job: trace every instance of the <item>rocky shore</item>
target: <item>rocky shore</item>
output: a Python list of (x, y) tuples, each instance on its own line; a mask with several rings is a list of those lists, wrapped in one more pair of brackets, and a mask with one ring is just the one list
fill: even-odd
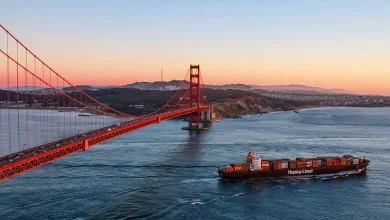
[(303, 108), (320, 107), (307, 103), (297, 102), (293, 102), (280, 99), (271, 99), (267, 97), (245, 97), (237, 99), (227, 100), (223, 102), (213, 104), (213, 108), (217, 118), (236, 118), (241, 117), (245, 115), (252, 114), (263, 114), (271, 112), (280, 111), (286, 111), (299, 109)]

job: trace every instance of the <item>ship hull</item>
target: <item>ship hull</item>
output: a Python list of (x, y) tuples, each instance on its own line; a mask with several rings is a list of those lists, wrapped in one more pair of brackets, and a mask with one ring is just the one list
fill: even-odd
[(235, 171), (227, 173), (223, 171), (223, 169), (218, 170), (219, 175), (224, 178), (237, 179), (265, 178), (291, 177), (298, 176), (312, 176), (326, 174), (336, 174), (342, 172), (353, 171), (357, 171), (356, 174), (365, 173), (368, 163), (363, 164), (346, 166), (330, 167), (320, 167), (312, 168), (314, 167), (306, 168), (290, 168), (275, 170), (266, 170), (268, 171), (261, 170), (257, 170), (253, 171), (249, 170), (245, 171)]

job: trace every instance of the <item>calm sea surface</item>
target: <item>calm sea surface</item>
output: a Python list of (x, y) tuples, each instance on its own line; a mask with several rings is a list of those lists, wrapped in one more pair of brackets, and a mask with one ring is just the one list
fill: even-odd
[[(228, 119), (213, 123), (208, 131), (198, 134), (180, 130), (186, 124), (178, 120), (168, 121), (127, 134), (113, 140), (95, 146), (84, 152), (77, 153), (16, 177), (0, 183), (0, 219), (165, 219), (390, 219), (390, 108), (321, 108), (301, 111), (297, 114), (293, 112), (280, 112), (259, 116), (247, 116), (242, 119)], [(244, 161), (248, 151), (257, 151), (263, 158), (310, 157), (350, 154), (367, 158), (372, 160), (366, 176), (339, 176), (308, 178), (296, 178), (272, 180), (228, 181), (220, 179), (217, 174), (217, 168), (225, 164)]]

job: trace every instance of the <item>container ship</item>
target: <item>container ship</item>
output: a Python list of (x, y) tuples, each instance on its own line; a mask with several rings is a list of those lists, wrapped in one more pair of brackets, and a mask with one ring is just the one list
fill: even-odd
[(365, 173), (370, 161), (364, 158), (360, 158), (349, 155), (330, 157), (304, 158), (297, 158), (293, 160), (286, 158), (274, 160), (262, 160), (258, 154), (253, 152), (249, 152), (245, 163), (230, 164), (230, 166), (224, 166), (218, 169), (219, 175), (224, 178), (242, 179), (253, 178), (271, 178), (293, 176), (313, 175), (330, 174), (335, 174), (348, 171), (357, 171), (353, 173)]

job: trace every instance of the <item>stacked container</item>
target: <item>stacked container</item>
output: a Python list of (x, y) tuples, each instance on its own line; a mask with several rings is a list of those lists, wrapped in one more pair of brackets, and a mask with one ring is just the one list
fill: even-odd
[(242, 164), (231, 164), (231, 165), (235, 172), (236, 171), (241, 171), (242, 169)]
[(332, 167), (334, 162), (334, 160), (330, 158), (327, 158), (326, 161), (326, 166), (328, 167)]
[(282, 163), (282, 169), (287, 169), (289, 164), (288, 165), (288, 160), (283, 160)]
[(326, 164), (326, 163), (324, 159), (325, 158), (318, 158), (318, 165), (321, 166), (325, 166)]
[(269, 161), (267, 160), (262, 160), (261, 163), (262, 170), (267, 171), (270, 169)]
[(335, 158), (333, 164), (336, 168), (337, 167), (341, 165), (341, 160), (339, 158)]
[(289, 163), (289, 168), (293, 168), (291, 169), (297, 168), (297, 161), (295, 160), (290, 160)]
[(306, 160), (306, 166), (305, 167), (307, 168), (312, 167), (312, 160), (310, 159), (308, 160)]
[(353, 158), (353, 165), (358, 165), (359, 163), (359, 158)]
[(282, 162), (280, 161), (274, 161), (273, 164), (273, 169), (276, 170), (282, 169)]
[(304, 160), (297, 160), (297, 168), (304, 168), (306, 165), (306, 161)]
[(226, 173), (233, 172), (234, 171), (233, 167), (229, 166), (227, 167), (225, 167), (225, 171)]
[(247, 171), (249, 169), (249, 165), (245, 163), (241, 164), (231, 164), (231, 165), (235, 172), (236, 171)]
[(313, 159), (312, 162), (312, 167), (315, 168), (319, 167), (319, 160), (317, 159)]
[(347, 159), (345, 157), (341, 157), (343, 158), (340, 158), (340, 165), (342, 166), (346, 166), (347, 164)]

